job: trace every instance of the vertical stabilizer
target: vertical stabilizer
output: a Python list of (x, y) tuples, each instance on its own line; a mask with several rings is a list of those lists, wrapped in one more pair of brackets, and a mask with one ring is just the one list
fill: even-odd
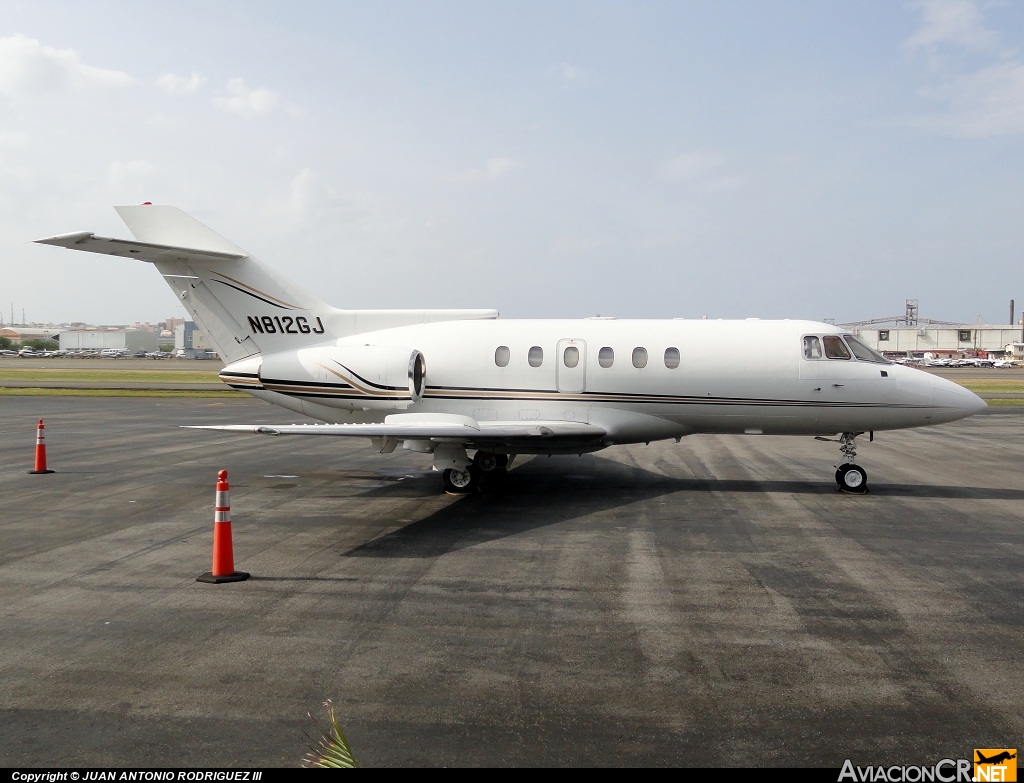
[[(147, 205), (114, 207), (138, 241), (178, 249), (182, 253), (155, 254), (150, 258), (183, 305), (214, 344), (224, 360), (230, 362), (260, 353), (274, 353), (320, 342), (339, 336), (337, 326), (339, 311), (304, 291), (266, 267), (244, 250), (176, 207)], [(203, 254), (223, 254), (219, 259)]]
[(89, 232), (76, 232), (35, 240), (41, 244), (144, 261), (154, 264), (192, 318), (207, 335), (225, 361), (234, 362), (256, 355), (294, 350), (354, 335), (404, 326), (455, 320), (496, 319), (496, 310), (340, 310), (309, 294), (194, 218), (173, 206), (147, 204), (114, 207), (135, 237), (135, 241), (97, 236)]

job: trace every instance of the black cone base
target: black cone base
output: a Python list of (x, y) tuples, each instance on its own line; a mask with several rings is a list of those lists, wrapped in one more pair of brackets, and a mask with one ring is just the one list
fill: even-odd
[(207, 572), (196, 578), (196, 581), (200, 582), (217, 584), (229, 582), (242, 581), (250, 578), (250, 574), (246, 572), (235, 572), (225, 575), (219, 575), (215, 576), (212, 572)]

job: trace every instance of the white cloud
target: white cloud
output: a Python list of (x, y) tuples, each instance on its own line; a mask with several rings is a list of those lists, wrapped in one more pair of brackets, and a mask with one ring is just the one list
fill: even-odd
[(302, 222), (308, 213), (310, 205), (315, 196), (313, 191), (314, 179), (312, 171), (307, 167), (294, 177), (290, 183), (288, 203), (292, 219), (298, 222)]
[(503, 178), (520, 168), (520, 164), (512, 159), (504, 157), (492, 157), (485, 162), (484, 166), (468, 170), (456, 177), (457, 180), (465, 182), (491, 181)]
[[(280, 230), (298, 232), (305, 238), (301, 241), (309, 241), (310, 237), (328, 237), (341, 226), (352, 226), (357, 210), (349, 199), (343, 199), (324, 173), (310, 166), (300, 169), (282, 188), (273, 191), (269, 198), (264, 201), (263, 211), (268, 216), (267, 225), (272, 224)], [(324, 239), (324, 245), (332, 244), (333, 239)]]
[(228, 81), (225, 89), (226, 95), (215, 97), (213, 102), (216, 107), (246, 119), (262, 116), (274, 110), (279, 102), (279, 97), (276, 92), (266, 89), (256, 89), (248, 87), (242, 78), (233, 78)]
[[(1001, 45), (999, 35), (986, 26), (976, 3), (971, 0), (923, 0), (917, 4), (923, 15), (922, 26), (904, 43), (908, 50), (926, 49), (929, 53), (929, 65), (936, 82), (917, 91), (920, 97), (944, 105), (943, 111), (937, 114), (911, 117), (906, 124), (939, 133), (957, 136), (983, 137), (1024, 133), (1024, 63), (1016, 53)], [(940, 55), (968, 51), (987, 57), (988, 63), (971, 62), (977, 66), (972, 70), (952, 65), (957, 59), (950, 56), (948, 64)]]
[(920, 90), (922, 97), (945, 103), (949, 109), (946, 113), (938, 116), (918, 118), (913, 124), (957, 136), (983, 137), (1024, 133), (1024, 63), (1016, 61), (1001, 63), (957, 77), (938, 87)]
[(662, 162), (659, 167), (659, 174), (661, 178), (669, 180), (693, 180), (705, 178), (722, 165), (724, 159), (719, 153), (693, 152), (686, 152)]
[(20, 34), (0, 39), (0, 95), (12, 96), (24, 93), (58, 90), (69, 86), (81, 88), (121, 87), (131, 85), (136, 80), (122, 71), (98, 68), (84, 64), (77, 53), (72, 50), (60, 50), (44, 46), (37, 40)]
[(910, 49), (946, 44), (962, 46), (974, 49), (987, 49), (998, 42), (998, 36), (985, 27), (979, 10), (974, 0), (922, 0), (915, 4), (922, 9), (923, 21), (922, 26), (905, 42), (905, 46)]
[(577, 84), (585, 82), (587, 78), (587, 72), (583, 69), (567, 63), (559, 63), (548, 68), (548, 74), (555, 78), (564, 84)]
[(206, 82), (206, 78), (194, 72), (188, 77), (182, 77), (171, 73), (165, 74), (159, 77), (156, 82), (159, 87), (167, 92), (177, 94), (187, 94), (195, 92)]

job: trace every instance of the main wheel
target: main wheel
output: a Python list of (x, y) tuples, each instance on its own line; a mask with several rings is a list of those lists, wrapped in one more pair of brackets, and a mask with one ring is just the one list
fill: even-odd
[(856, 464), (849, 463), (839, 466), (837, 471), (836, 478), (841, 490), (852, 493), (861, 494), (867, 492), (867, 478), (866, 471)]
[(507, 455), (491, 453), (492, 452), (477, 451), (473, 459), (473, 465), (481, 474), (487, 474), (507, 468), (508, 463), (508, 459)]
[(442, 474), (445, 488), (445, 491), (451, 494), (468, 494), (474, 491), (477, 485), (477, 472), (470, 466), (461, 469), (453, 468), (445, 469)]
[(497, 469), (497, 459), (495, 454), (489, 452), (477, 451), (473, 459), (474, 466), (482, 473), (489, 473)]

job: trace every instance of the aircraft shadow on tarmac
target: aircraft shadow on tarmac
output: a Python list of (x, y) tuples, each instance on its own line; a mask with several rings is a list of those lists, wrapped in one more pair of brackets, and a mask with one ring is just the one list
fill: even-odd
[[(586, 455), (587, 466), (557, 468), (557, 460), (536, 459), (513, 468), (506, 478), (483, 485), (479, 493), (452, 498), (452, 503), (394, 531), (345, 552), (344, 557), (437, 557), (444, 553), (565, 522), (585, 515), (600, 513), (661, 497), (683, 493), (732, 493), (834, 495), (836, 503), (858, 503), (884, 497), (997, 500), (1024, 500), (1024, 490), (997, 488), (877, 483), (868, 495), (843, 495), (832, 481), (757, 480), (676, 478), (595, 455)], [(402, 488), (408, 498), (437, 496), (438, 478), (436, 472), (406, 473)], [(385, 497), (396, 490), (393, 478), (386, 487), (377, 486), (360, 494), (365, 497)], [(662, 518), (687, 519), (695, 506), (667, 508)]]
[[(627, 464), (596, 454), (581, 456), (579, 464), (539, 457), (513, 467), (504, 478), (483, 483), (480, 493), (464, 496), (461, 500), (475, 500), (481, 497), (512, 498), (532, 498), (546, 505), (564, 503), (577, 508), (581, 500), (600, 496), (613, 502), (624, 495), (625, 502), (677, 492), (774, 493), (821, 495), (839, 494), (852, 499), (862, 496), (841, 493), (825, 467), (821, 480), (776, 480), (675, 477)], [(870, 490), (867, 496), (1002, 500), (1024, 500), (1024, 490), (990, 487), (891, 483), (873, 478), (869, 480)], [(417, 471), (397, 470), (378, 474), (387, 484), (373, 487), (360, 494), (366, 497), (393, 497), (396, 491), (403, 491), (409, 496), (432, 497), (439, 493), (438, 473), (429, 470)], [(405, 484), (400, 490), (395, 485), (400, 482)]]

